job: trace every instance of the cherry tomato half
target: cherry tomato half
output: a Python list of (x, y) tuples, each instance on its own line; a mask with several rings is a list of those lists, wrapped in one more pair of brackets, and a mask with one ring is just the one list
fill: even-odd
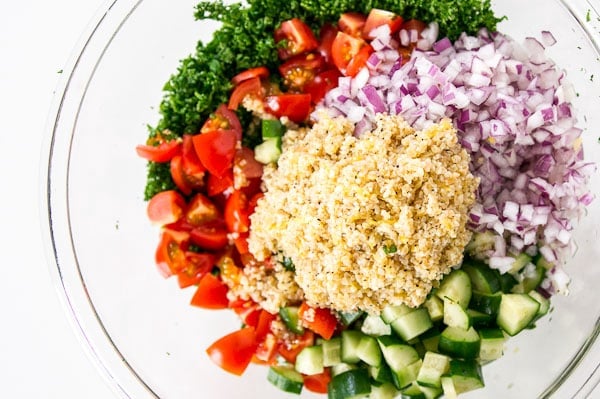
[(351, 36), (357, 37), (361, 37), (366, 20), (366, 15), (356, 12), (342, 13), (338, 22), (338, 26), (341, 31)]
[(383, 25), (388, 25), (392, 34), (396, 33), (401, 28), (403, 21), (402, 17), (392, 12), (385, 10), (377, 9), (373, 8), (369, 13), (365, 22), (363, 30), (363, 37), (369, 39), (373, 39), (371, 32), (376, 28)]
[(284, 60), (296, 55), (315, 50), (319, 44), (310, 28), (298, 18), (294, 18), (289, 20), (282, 22), (280, 26), (275, 32), (274, 38), (276, 43), (278, 43), (278, 53), (280, 58)]
[(176, 139), (177, 140), (173, 140), (162, 142), (156, 145), (147, 144), (145, 145), (136, 145), (136, 151), (139, 156), (147, 160), (159, 163), (169, 162), (171, 159), (181, 151), (181, 141)]
[(176, 191), (172, 190), (168, 190), (157, 193), (149, 201), (147, 207), (147, 216), (152, 223), (160, 225), (166, 225), (174, 222), (180, 219), (183, 214), (183, 211), (186, 205), (184, 198)]
[[(366, 41), (360, 38), (355, 37), (343, 32), (338, 32), (338, 33), (332, 45), (332, 55), (335, 66), (339, 69), (341, 73), (347, 76), (354, 76), (366, 63), (368, 56), (372, 51), (372, 47), (366, 43)], [(352, 63), (352, 71), (355, 74), (350, 74), (347, 70), (351, 62), (362, 50), (360, 60), (358, 60)], [(368, 46), (367, 50), (363, 50), (362, 49)], [(360, 65), (363, 61), (364, 65)]]
[(310, 94), (281, 94), (283, 95), (268, 96), (265, 100), (265, 104), (268, 112), (279, 118), (285, 116), (294, 122), (299, 123), (305, 121), (309, 116), (311, 108), (311, 98)]
[(223, 176), (232, 166), (238, 140), (236, 131), (231, 130), (217, 130), (199, 134), (193, 136), (193, 143), (197, 154), (204, 167), (212, 174), (219, 176)]
[(223, 369), (235, 375), (241, 375), (250, 363), (256, 351), (258, 344), (254, 328), (249, 327), (244, 328), (229, 334), (221, 338), (212, 344), (206, 351), (211, 360)]
[(279, 67), (280, 74), (283, 78), (283, 83), (290, 91), (301, 92), (307, 83), (314, 79), (317, 73), (322, 69), (325, 64), (325, 59), (318, 53), (309, 53), (307, 54), (301, 54), (293, 57), (288, 60)]

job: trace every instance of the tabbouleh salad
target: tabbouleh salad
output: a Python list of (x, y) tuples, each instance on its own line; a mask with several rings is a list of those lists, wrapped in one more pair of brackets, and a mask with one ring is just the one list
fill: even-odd
[(557, 41), (547, 30), (520, 43), (496, 30), (497, 18), (487, 0), (377, 0), (362, 2), (350, 0), (253, 0), (246, 3), (199, 2), (194, 16), (223, 22), (209, 43), (199, 42), (195, 53), (184, 60), (165, 86), (159, 121), (136, 153), (149, 162), (145, 194), (149, 219), (161, 227), (155, 262), (164, 277), (176, 276), (181, 288), (196, 287), (190, 304), (207, 309), (232, 309), (240, 318), (242, 326), (206, 348), (207, 355), (222, 369), (240, 376), (252, 362), (269, 367), (267, 379), (280, 390), (300, 394), (303, 389), (328, 395), (330, 399), (359, 398), (452, 398), (485, 385), (481, 366), (502, 357), (505, 340), (530, 327), (548, 312), (552, 295), (568, 292), (569, 278), (562, 267), (573, 251), (571, 230), (593, 198), (586, 185), (594, 166), (584, 160), (579, 128), (571, 102), (575, 94), (564, 73), (544, 52)]

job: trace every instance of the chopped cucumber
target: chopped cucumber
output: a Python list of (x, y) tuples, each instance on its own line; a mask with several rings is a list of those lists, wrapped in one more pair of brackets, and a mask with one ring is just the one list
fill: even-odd
[(341, 335), (341, 360), (346, 363), (357, 363), (361, 360), (358, 354), (358, 347), (363, 336), (366, 336), (359, 331), (353, 330), (344, 330)]
[(378, 316), (368, 315), (363, 321), (361, 328), (362, 332), (368, 335), (378, 337), (376, 336), (391, 335), (391, 329), (390, 325), (385, 323), (382, 318)]
[(540, 307), (536, 315), (536, 319), (537, 319), (547, 314), (550, 308), (550, 300), (541, 295), (538, 291), (532, 291), (527, 294), (537, 301), (540, 305)]
[(426, 399), (426, 397), (419, 385), (413, 383), (409, 386), (401, 390), (401, 398), (404, 399)]
[(534, 319), (540, 307), (540, 303), (538, 302), (528, 294), (503, 294), (496, 321), (499, 327), (500, 327), (507, 333), (512, 336), (513, 336), (528, 326)]
[(360, 311), (356, 311), (358, 312), (338, 312), (341, 321), (345, 326), (349, 326), (353, 323), (358, 320), (363, 316), (364, 312)]
[(546, 273), (546, 269), (542, 266), (534, 266), (533, 264), (529, 264), (522, 273), (523, 277), (522, 281), (514, 286), (511, 291), (514, 293), (528, 293), (537, 288), (542, 282), (544, 278)]
[(440, 298), (435, 295), (432, 295), (425, 301), (424, 306), (428, 311), (430, 317), (433, 322), (439, 321), (443, 319), (443, 302)]
[(410, 385), (417, 380), (417, 376), (419, 371), (422, 366), (422, 359), (419, 359), (405, 367), (401, 368), (402, 369), (396, 371), (392, 370), (392, 375), (394, 384), (398, 389), (402, 389)]
[(482, 262), (473, 260), (465, 260), (463, 263), (462, 268), (470, 277), (472, 285), (472, 290), (481, 292), (487, 294), (492, 294), (501, 290), (501, 285), (499, 277), (499, 273)]
[(392, 371), (396, 372), (401, 370), (420, 359), (417, 351), (411, 346), (403, 344), (394, 344), (387, 346), (383, 345), (379, 338), (380, 347), (382, 351), (384, 359)]
[(442, 387), (445, 399), (458, 399), (458, 394), (454, 385), (454, 383), (451, 376), (443, 376), (441, 379)]
[(467, 309), (466, 312), (470, 319), (472, 326), (477, 327), (485, 327), (489, 326), (495, 322), (494, 318), (490, 315), (473, 309)]
[(484, 387), (484, 385), (480, 364), (474, 360), (465, 360), (453, 359), (450, 361), (449, 372), (456, 393), (458, 394)]
[(296, 371), (303, 374), (308, 375), (320, 374), (324, 371), (323, 354), (323, 349), (321, 345), (315, 345), (303, 348), (296, 358), (295, 367)]
[(479, 356), (480, 360), (486, 362), (498, 359), (503, 355), (504, 348), (504, 344), (506, 340), (504, 333), (499, 329), (496, 328), (492, 329), (481, 329), (479, 332), (481, 343)]
[(413, 311), (413, 309), (405, 305), (393, 306), (389, 305), (384, 308), (382, 312), (381, 317), (385, 323), (390, 324), (398, 318), (403, 315)]
[(297, 371), (290, 367), (282, 366), (271, 366), (267, 375), (267, 380), (275, 386), (283, 391), (296, 394), (300, 394), (303, 387), (303, 376)]
[(419, 308), (403, 315), (394, 320), (391, 325), (393, 330), (404, 340), (408, 341), (417, 337), (421, 334), (430, 329), (433, 325), (432, 321), (426, 308)]
[(436, 399), (442, 396), (443, 390), (442, 392), (442, 388), (438, 388), (430, 387), (420, 386), (420, 388), (425, 395), (425, 399)]
[(424, 357), (422, 366), (417, 376), (417, 381), (419, 385), (424, 386), (437, 388), (441, 388), (441, 378), (449, 369), (450, 358), (444, 355), (433, 352), (427, 352)]
[(369, 367), (370, 374), (373, 380), (379, 383), (389, 383), (393, 382), (391, 369), (389, 367), (384, 361), (379, 366), (375, 367)]
[(335, 376), (343, 373), (347, 371), (357, 369), (358, 367), (357, 365), (353, 364), (343, 363), (343, 362), (335, 365), (331, 367), (331, 372), (332, 376)]
[(495, 317), (499, 310), (502, 297), (502, 294), (499, 293), (495, 294), (488, 294), (480, 293), (475, 291), (472, 293), (472, 297), (470, 305), (471, 308), (478, 311), (489, 315)]
[(271, 138), (277, 138), (282, 137), (285, 129), (283, 125), (279, 120), (275, 119), (263, 119), (261, 122), (261, 129), (262, 139), (265, 140)]
[(371, 384), (368, 371), (366, 368), (359, 368), (346, 371), (333, 377), (328, 386), (328, 399), (350, 399), (362, 397), (371, 393)]
[(392, 399), (397, 398), (398, 392), (392, 383), (387, 382), (377, 386), (372, 386), (371, 391), (369, 395), (369, 399)]
[(517, 255), (511, 267), (508, 272), (513, 274), (518, 272), (522, 269), (529, 263), (530, 263), (532, 259), (529, 255), (525, 253), (520, 253), (522, 254)]
[(467, 330), (454, 327), (448, 327), (440, 334), (439, 348), (440, 352), (452, 357), (468, 359), (474, 359), (479, 355), (480, 347), (480, 337), (476, 330), (472, 326)]
[(254, 156), (257, 161), (263, 164), (267, 164), (277, 162), (282, 151), (281, 148), (281, 138), (266, 138), (261, 144), (257, 145), (254, 149)]
[(508, 273), (504, 273), (499, 276), (501, 287), (502, 292), (506, 293), (510, 292), (513, 288), (518, 282), (512, 274)]
[(336, 337), (329, 340), (324, 340), (321, 344), (323, 351), (323, 363), (324, 367), (328, 367), (336, 365), (342, 362), (341, 357), (341, 347), (342, 343), (340, 337)]
[(299, 307), (293, 306), (288, 307), (284, 307), (280, 308), (279, 314), (282, 320), (288, 329), (292, 332), (298, 334), (304, 334), (304, 329), (300, 323), (298, 313)]
[(448, 298), (444, 298), (444, 312), (443, 323), (448, 326), (460, 328), (466, 330), (471, 326), (471, 321), (469, 315), (466, 310), (456, 302)]
[(454, 270), (443, 279), (436, 293), (437, 296), (442, 300), (446, 297), (458, 302), (463, 308), (467, 308), (470, 302), (472, 289), (470, 277), (466, 272), (460, 269)]
[(356, 352), (360, 360), (371, 366), (380, 366), (382, 359), (382, 355), (377, 340), (373, 336), (364, 335), (361, 339), (356, 350)]

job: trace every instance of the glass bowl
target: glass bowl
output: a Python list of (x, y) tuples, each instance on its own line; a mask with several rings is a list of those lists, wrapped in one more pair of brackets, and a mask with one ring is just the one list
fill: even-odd
[[(178, 289), (175, 280), (163, 280), (155, 269), (153, 256), (159, 233), (146, 219), (143, 193), (146, 171), (146, 163), (135, 155), (134, 146), (146, 140), (146, 124), (157, 122), (162, 85), (175, 70), (180, 59), (193, 52), (198, 39), (208, 40), (217, 23), (193, 21), (194, 0), (120, 0), (110, 1), (96, 17), (64, 76), (63, 89), (57, 96), (41, 166), (43, 191), (42, 201), (48, 257), (55, 283), (85, 347), (119, 398), (248, 398), (250, 388), (254, 398), (288, 398), (265, 380), (266, 368), (252, 366), (241, 379), (227, 374), (211, 363), (203, 351), (211, 342), (240, 326), (231, 312), (211, 312), (188, 306), (193, 291)], [(572, 279), (569, 296), (553, 298), (553, 313), (541, 321), (538, 327), (509, 340), (504, 357), (483, 368), (487, 388), (468, 394), (464, 398), (585, 398), (600, 381), (600, 302), (598, 294), (600, 283), (600, 200), (594, 200), (575, 232), (578, 249), (566, 268)], [(550, 29), (559, 41), (548, 52), (561, 68), (565, 68), (579, 95), (575, 101), (588, 159), (599, 163), (600, 90), (598, 2), (550, 0), (500, 0), (493, 4), (497, 14), (509, 16), (498, 28), (518, 40)], [(594, 194), (600, 193), (600, 182), (596, 173), (590, 182)], [(319, 397), (305, 393), (302, 397)]]

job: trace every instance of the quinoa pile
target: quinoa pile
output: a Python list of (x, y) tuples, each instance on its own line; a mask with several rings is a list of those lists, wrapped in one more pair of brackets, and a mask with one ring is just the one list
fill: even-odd
[[(262, 297), (261, 305), (266, 308), (275, 309), (297, 299), (301, 291), (309, 305), (343, 311), (362, 310), (377, 314), (387, 305), (405, 304), (414, 308), (422, 303), (433, 286), (455, 266), (462, 262), (463, 251), (471, 236), (466, 227), (469, 209), (474, 203), (478, 180), (469, 173), (469, 156), (457, 141), (456, 132), (448, 119), (416, 132), (401, 117), (378, 114), (374, 129), (358, 138), (353, 136), (354, 125), (343, 117), (331, 118), (323, 114), (311, 129), (290, 130), (285, 134), (283, 152), (277, 164), (266, 166), (263, 176), (265, 195), (259, 202), (251, 219), (249, 249), (258, 261), (264, 261), (273, 255), (289, 257), (295, 266), (295, 274), (276, 267), (265, 273), (254, 267), (252, 280), (256, 281), (268, 276), (274, 283), (267, 287), (269, 279), (262, 280), (260, 289), (267, 292), (257, 296), (257, 288), (246, 275), (245, 296)], [(292, 298), (277, 287), (282, 279), (272, 278), (276, 268), (286, 274), (285, 285)], [(298, 287), (290, 287), (289, 276)]]

